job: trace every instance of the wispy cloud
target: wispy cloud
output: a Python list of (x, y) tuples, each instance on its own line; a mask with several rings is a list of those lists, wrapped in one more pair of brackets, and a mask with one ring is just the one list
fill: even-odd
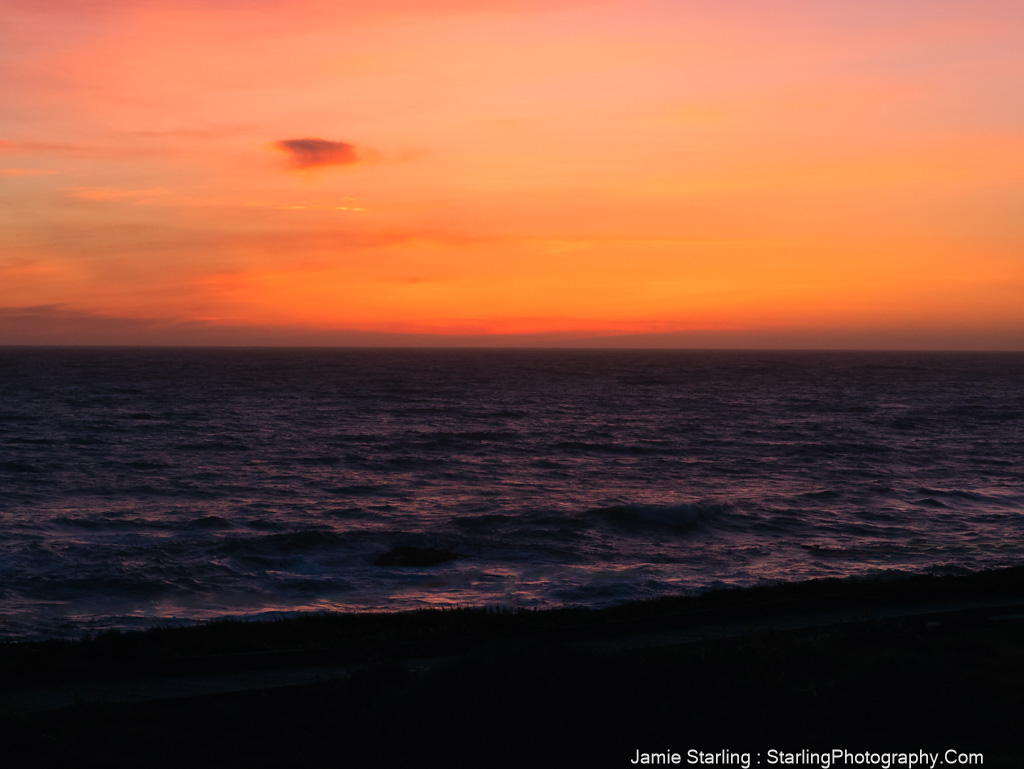
[(53, 175), (59, 172), (49, 169), (15, 168), (4, 168), (0, 170), (0, 176), (15, 177), (29, 177), (36, 176)]
[(303, 170), (328, 166), (343, 166), (354, 165), (364, 162), (368, 159), (366, 152), (361, 152), (351, 143), (340, 141), (333, 141), (317, 138), (277, 140), (273, 146), (288, 156), (289, 167), (295, 170)]
[(43, 142), (28, 142), (4, 140), (0, 140), (0, 155), (29, 154), (70, 155), (79, 155), (93, 151), (93, 148), (79, 145)]
[(120, 201), (127, 200), (137, 202), (148, 202), (164, 193), (163, 189), (159, 188), (143, 189), (139, 190), (98, 187), (75, 187), (71, 192), (74, 197), (81, 199), (93, 201)]
[(105, 345), (176, 345), (367, 346), (373, 347), (390, 346), (523, 346), (536, 345), (565, 346), (566, 341), (581, 336), (573, 333), (525, 333), (496, 336), (488, 334), (453, 333), (442, 324), (440, 332), (368, 329), (356, 326), (324, 329), (295, 324), (262, 325), (212, 319), (184, 320), (168, 317), (126, 317), (100, 313), (67, 304), (50, 304), (21, 307), (0, 308), (0, 333), (5, 342), (14, 344)]
[[(373, 3), (358, 2), (358, 0), (216, 0), (176, 0), (172, 5), (186, 11), (232, 16), (250, 16), (254, 13), (280, 13), (282, 22), (291, 26), (309, 25), (331, 19), (386, 18), (401, 14), (442, 16), (468, 14), (541, 12), (567, 7), (596, 5), (603, 0), (489, 0), (485, 4), (474, 0), (436, 0), (426, 3), (421, 0), (379, 0)], [(167, 4), (166, 0), (135, 0), (131, 3), (119, 0), (5, 0), (5, 5), (20, 13), (30, 12), (41, 15), (66, 14), (81, 16), (128, 14), (129, 10), (163, 9)]]

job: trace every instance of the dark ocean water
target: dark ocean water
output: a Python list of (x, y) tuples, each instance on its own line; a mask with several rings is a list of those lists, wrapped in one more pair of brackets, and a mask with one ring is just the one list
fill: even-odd
[[(434, 605), (592, 606), (719, 586), (821, 577), (975, 570), (1024, 562), (1024, 354), (629, 351), (106, 349), (0, 349), (0, 637), (35, 638), (219, 617), (316, 610), (398, 610)], [(376, 566), (377, 557), (398, 546), (443, 548), (464, 557), (431, 567)]]

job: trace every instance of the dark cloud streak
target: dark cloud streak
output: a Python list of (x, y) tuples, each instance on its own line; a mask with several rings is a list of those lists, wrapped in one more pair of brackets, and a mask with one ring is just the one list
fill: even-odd
[(327, 166), (343, 166), (359, 164), (363, 160), (353, 144), (345, 142), (328, 140), (317, 138), (302, 138), (276, 141), (274, 146), (288, 155), (290, 168), (297, 170), (302, 170)]

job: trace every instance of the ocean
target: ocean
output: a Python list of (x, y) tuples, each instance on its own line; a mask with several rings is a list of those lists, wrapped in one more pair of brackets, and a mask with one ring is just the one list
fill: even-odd
[[(1024, 563), (1024, 353), (563, 350), (57, 348), (0, 348), (0, 639), (78, 637), (108, 629), (132, 629), (225, 617), (259, 618), (313, 611), (390, 611), (442, 606), (599, 607), (636, 599), (779, 581), (971, 571)], [(409, 553), (436, 556), (431, 565), (401, 565)]]

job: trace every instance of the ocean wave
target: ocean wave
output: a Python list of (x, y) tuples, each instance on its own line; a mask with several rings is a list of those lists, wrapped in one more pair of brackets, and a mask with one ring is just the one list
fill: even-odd
[(579, 441), (563, 441), (555, 444), (556, 449), (573, 453), (587, 453), (633, 455), (643, 455), (665, 453), (666, 449), (661, 447), (622, 443), (620, 442), (598, 443)]
[(201, 529), (224, 529), (233, 528), (231, 522), (221, 516), (213, 515), (210, 515), (190, 520), (188, 524), (191, 527)]
[(312, 456), (300, 457), (295, 460), (297, 464), (313, 466), (323, 465), (324, 466), (330, 466), (339, 464), (343, 461), (342, 457), (334, 455), (319, 455), (317, 456)]
[(468, 515), (457, 516), (451, 519), (451, 523), (459, 528), (487, 530), (493, 527), (497, 527), (516, 520), (513, 516), (507, 514), (493, 513), (488, 514)]
[(240, 442), (228, 439), (197, 442), (188, 442), (175, 445), (173, 448), (184, 451), (231, 451), (246, 452), (251, 450), (251, 447)]
[(843, 493), (832, 489), (825, 489), (816, 491), (808, 492), (798, 495), (798, 498), (828, 501), (836, 500), (843, 497)]
[[(600, 603), (703, 586), (856, 574), (877, 568), (982, 567), (1021, 562), (1024, 495), (1020, 487), (1023, 358), (841, 354), (614, 352), (184, 351), (49, 351), (4, 352), (22, 368), (0, 367), (10, 391), (0, 408), (0, 581), (7, 592), (0, 613), (66, 596), (66, 616), (117, 626), (129, 611), (165, 618), (331, 605), (331, 592), (354, 586), (337, 604), (355, 609), (413, 607), (432, 602)], [(398, 547), (447, 550), (467, 558), (418, 570), (374, 567), (375, 558)], [(42, 607), (33, 619), (41, 629), (51, 622)], [(874, 373), (857, 365), (890, 363)]]
[(86, 531), (132, 531), (149, 528), (164, 529), (174, 528), (174, 524), (166, 521), (153, 521), (136, 516), (130, 517), (93, 516), (83, 517), (73, 517), (64, 515), (51, 519), (50, 523), (64, 529), (74, 529)]
[(12, 460), (8, 461), (0, 462), (0, 471), (5, 471), (19, 473), (41, 473), (42, 469), (28, 462), (20, 460)]
[(587, 513), (618, 522), (661, 525), (672, 527), (690, 527), (702, 520), (719, 514), (727, 508), (725, 504), (697, 502), (668, 505), (658, 505), (639, 503), (629, 503), (591, 510)]
[(913, 493), (924, 495), (925, 498), (935, 502), (943, 498), (975, 503), (992, 503), (1001, 501), (997, 496), (985, 494), (979, 492), (959, 489), (940, 489), (924, 487), (915, 488)]
[(218, 549), (225, 555), (238, 556), (256, 556), (301, 554), (316, 550), (322, 550), (337, 547), (345, 541), (345, 536), (334, 531), (321, 529), (308, 529), (290, 532), (247, 536), (228, 536), (221, 542)]

